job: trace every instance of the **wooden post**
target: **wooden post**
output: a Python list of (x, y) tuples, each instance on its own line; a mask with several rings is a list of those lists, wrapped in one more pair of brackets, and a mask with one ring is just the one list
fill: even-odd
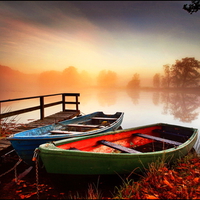
[(62, 94), (62, 110), (64, 113), (65, 109), (65, 94)]
[(44, 118), (44, 98), (42, 95), (40, 98), (40, 119), (43, 120)]
[(78, 95), (76, 95), (76, 111), (78, 111)]
[[(0, 135), (1, 137), (2, 129), (2, 122), (1, 117), (0, 118)], [(0, 116), (1, 116), (1, 101), (0, 103)]]

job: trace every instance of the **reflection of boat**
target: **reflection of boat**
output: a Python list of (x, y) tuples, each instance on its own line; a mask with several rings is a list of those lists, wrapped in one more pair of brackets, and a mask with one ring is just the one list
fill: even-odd
[(57, 141), (53, 143), (48, 143), (40, 145), (36, 150), (48, 173), (63, 174), (91, 175), (110, 174), (122, 174), (131, 173), (133, 170), (138, 172), (147, 168), (149, 163), (161, 159), (165, 159), (166, 162), (175, 160), (187, 154), (191, 150), (197, 139), (197, 134), (198, 130), (196, 129), (173, 125), (160, 123), (156, 124), (150, 125), (127, 129), (114, 131), (73, 139)]
[(32, 165), (33, 164), (32, 160), (34, 149), (38, 147), (41, 144), (48, 142), (67, 138), (84, 136), (113, 130), (118, 129), (121, 125), (123, 118), (124, 113), (120, 112), (116, 112), (115, 114), (105, 114), (102, 112), (95, 112), (90, 114), (63, 121), (56, 124), (41, 127), (21, 132), (12, 135), (7, 138), (11, 143), (13, 147), (21, 158), (23, 160), (28, 164)]

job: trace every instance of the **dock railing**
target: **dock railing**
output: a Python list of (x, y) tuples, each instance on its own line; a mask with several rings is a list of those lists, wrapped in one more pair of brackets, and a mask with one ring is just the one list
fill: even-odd
[[(45, 116), (45, 108), (57, 105), (62, 104), (62, 111), (67, 111), (66, 108), (66, 104), (75, 104), (75, 111), (79, 111), (78, 105), (81, 103), (78, 100), (79, 95), (80, 97), (80, 93), (57, 93), (59, 94), (54, 94), (38, 96), (29, 97), (13, 99), (3, 100), (0, 101), (0, 119), (7, 118), (5, 117), (10, 117), (16, 115), (25, 113), (37, 110), (40, 110), (40, 119), (43, 120)], [(40, 103), (39, 106), (36, 106), (23, 109), (13, 111), (9, 112), (1, 113), (1, 108), (3, 103), (14, 101), (19, 101), (31, 99), (36, 99), (34, 98), (38, 98)], [(62, 100), (51, 103), (44, 104), (44, 98), (46, 97), (50, 97), (51, 96), (60, 96)], [(75, 101), (66, 101), (66, 97), (75, 97)]]

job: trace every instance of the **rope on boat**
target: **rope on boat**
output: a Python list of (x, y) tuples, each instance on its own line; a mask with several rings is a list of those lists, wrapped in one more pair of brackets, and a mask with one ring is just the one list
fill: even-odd
[[(34, 151), (33, 158), (32, 156), (32, 161), (35, 162), (40, 168), (44, 168), (44, 164), (41, 162), (40, 161), (39, 156), (38, 158), (39, 153), (39, 149), (37, 147)], [(53, 144), (53, 141), (52, 142)], [(36, 162), (37, 162), (38, 163), (36, 163)]]
[(5, 175), (16, 168), (22, 161), (22, 159), (18, 159), (20, 160), (15, 164), (13, 168), (12, 168), (6, 172), (0, 175), (0, 177), (4, 176)]
[[(38, 160), (37, 158), (35, 162), (36, 172), (36, 181), (37, 195), (37, 199), (39, 200), (39, 178), (38, 165)], [(35, 149), (35, 151), (36, 151), (36, 150)], [(38, 155), (38, 152), (37, 153)]]
[(39, 180), (38, 165), (38, 156), (39, 150), (37, 147), (34, 151), (34, 152), (32, 160), (33, 161), (35, 162), (36, 172), (36, 183), (37, 195), (37, 199), (39, 200)]
[(32, 156), (32, 161), (36, 162), (35, 163), (36, 171), (36, 183), (37, 195), (37, 199), (39, 200), (39, 180), (38, 165), (38, 156), (39, 150), (37, 147), (34, 151), (33, 158)]
[(36, 162), (34, 161), (36, 161), (38, 156), (39, 150), (37, 147), (34, 151), (33, 158), (32, 156), (32, 161)]

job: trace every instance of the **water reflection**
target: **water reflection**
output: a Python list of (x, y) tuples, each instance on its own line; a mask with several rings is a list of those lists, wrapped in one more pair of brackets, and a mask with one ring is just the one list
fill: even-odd
[(133, 104), (137, 105), (139, 103), (140, 95), (140, 90), (138, 89), (127, 89), (127, 93), (128, 95), (132, 100)]
[(159, 105), (160, 101), (160, 92), (153, 92), (153, 95), (152, 100), (154, 104), (155, 105)]
[(97, 99), (101, 107), (102, 105), (102, 107), (114, 105), (116, 104), (117, 97), (117, 93), (116, 90), (110, 89), (99, 89), (97, 93)]
[(163, 110), (164, 108), (164, 114), (168, 114), (168, 113), (174, 116), (175, 119), (179, 119), (182, 122), (191, 122), (196, 119), (198, 118), (198, 113), (199, 112), (195, 111), (199, 106), (199, 102), (198, 95), (194, 94), (180, 93), (172, 93), (164, 92), (162, 93), (161, 94), (161, 100), (164, 105)]

